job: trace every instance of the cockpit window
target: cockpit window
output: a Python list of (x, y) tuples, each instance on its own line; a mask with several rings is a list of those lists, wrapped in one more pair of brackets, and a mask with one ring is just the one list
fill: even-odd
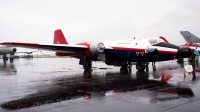
[(150, 44), (154, 44), (162, 42), (164, 42), (162, 39), (158, 38), (150, 38), (149, 41)]

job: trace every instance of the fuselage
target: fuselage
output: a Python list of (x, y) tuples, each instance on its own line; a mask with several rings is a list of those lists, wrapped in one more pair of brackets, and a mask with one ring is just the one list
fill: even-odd
[[(113, 41), (101, 42), (104, 44), (105, 48), (105, 49), (104, 53), (95, 55), (88, 55), (84, 52), (78, 53), (57, 53), (63, 56), (72, 56), (78, 58), (85, 56), (86, 59), (96, 61), (102, 61), (100, 57), (99, 59), (99, 55), (104, 57), (103, 61), (109, 62), (122, 61), (127, 62), (125, 61), (134, 62), (150, 62), (163, 61), (172, 60), (176, 58), (176, 55), (179, 47), (175, 45), (164, 42), (162, 39), (156, 38), (152, 38), (148, 39), (137, 39), (123, 40)], [(145, 51), (148, 49), (155, 49), (157, 50), (157, 54), (155, 55), (159, 58), (156, 59), (152, 58), (152, 53)], [(82, 44), (81, 43), (77, 45), (84, 45), (89, 46), (90, 43), (86, 43)]]
[(200, 43), (192, 43), (188, 44), (189, 43), (182, 45), (179, 46), (186, 47), (190, 47), (192, 49), (196, 49), (200, 54)]

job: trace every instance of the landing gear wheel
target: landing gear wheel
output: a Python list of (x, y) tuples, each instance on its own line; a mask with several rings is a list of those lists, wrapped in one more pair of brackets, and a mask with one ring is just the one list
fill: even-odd
[(88, 65), (83, 65), (84, 70), (88, 70), (87, 71), (91, 69), (92, 65), (92, 62), (90, 60), (86, 60), (87, 64)]
[(139, 71), (144, 71), (145, 69), (145, 64), (141, 63), (137, 63), (139, 64), (136, 64), (136, 69)]
[(91, 68), (91, 66), (89, 66), (83, 65), (84, 70), (90, 70)]
[(123, 65), (125, 66), (121, 66), (120, 71), (120, 73), (127, 74), (129, 72), (128, 65)]
[(8, 60), (8, 56), (7, 58), (5, 54), (3, 57), (3, 61), (6, 62)]

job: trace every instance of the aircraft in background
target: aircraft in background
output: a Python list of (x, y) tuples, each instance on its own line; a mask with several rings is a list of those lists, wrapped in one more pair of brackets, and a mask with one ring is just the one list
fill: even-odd
[(144, 71), (146, 67), (147, 67), (149, 62), (152, 62), (153, 70), (156, 71), (155, 62), (163, 61), (172, 60), (179, 58), (186, 58), (190, 57), (193, 53), (192, 49), (188, 47), (180, 47), (176, 45), (167, 42), (167, 40), (160, 37), (144, 39), (135, 39), (111, 41), (103, 42), (84, 42), (76, 44), (68, 44), (61, 30), (59, 29), (54, 31), (54, 39), (53, 44), (28, 43), (18, 42), (2, 42), (1, 45), (17, 46), (20, 47), (38, 49), (44, 50), (55, 51), (57, 56), (70, 56), (80, 59), (79, 64), (82, 65), (85, 70), (90, 70), (92, 66), (92, 61), (103, 61), (108, 65), (121, 66), (122, 69), (127, 67), (127, 66), (131, 67), (132, 62), (137, 62), (136, 67), (137, 71)]
[(17, 50), (18, 49), (7, 46), (2, 46), (4, 45), (0, 46), (0, 55), (3, 55), (2, 60), (3, 58), (3, 62), (4, 61), (8, 60), (7, 54), (8, 54), (12, 55), (10, 56), (10, 60), (11, 64), (13, 61), (13, 57), (12, 57)]
[[(189, 47), (193, 49), (196, 49), (200, 54), (200, 38), (196, 36), (188, 31), (180, 31), (181, 35), (183, 36), (187, 43), (183, 45), (179, 45), (182, 46), (184, 46)], [(199, 56), (196, 56), (195, 60), (198, 61), (199, 60)], [(191, 60), (190, 57), (189, 60)]]
[(200, 47), (200, 38), (199, 38), (188, 31), (180, 31), (181, 34), (184, 38), (188, 44), (194, 43), (195, 45), (199, 45)]
[(188, 31), (180, 31), (181, 35), (183, 36), (187, 43), (183, 45), (180, 46), (184, 46), (196, 48), (200, 53), (200, 49), (197, 48), (200, 47), (200, 38), (194, 35)]
[(21, 52), (17, 52), (17, 48), (12, 47), (5, 45), (1, 45), (0, 48), (0, 55), (2, 55), (2, 58), (5, 63), (7, 59), (8, 61), (8, 57), (7, 54), (10, 54), (9, 59), (11, 64), (12, 62), (13, 64), (13, 55), (17, 53), (21, 53), (32, 54), (34, 52), (39, 52), (37, 51), (31, 51)]

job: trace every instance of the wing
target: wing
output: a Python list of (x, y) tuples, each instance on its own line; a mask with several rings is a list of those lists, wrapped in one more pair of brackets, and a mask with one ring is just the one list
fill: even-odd
[(58, 52), (69, 53), (74, 53), (81, 52), (87, 49), (88, 49), (88, 47), (83, 45), (74, 45), (58, 44), (46, 44), (30, 43), (14, 42), (3, 42), (1, 43), (0, 44), (3, 45), (15, 46), (19, 47), (28, 48), (36, 49), (45, 50)]

